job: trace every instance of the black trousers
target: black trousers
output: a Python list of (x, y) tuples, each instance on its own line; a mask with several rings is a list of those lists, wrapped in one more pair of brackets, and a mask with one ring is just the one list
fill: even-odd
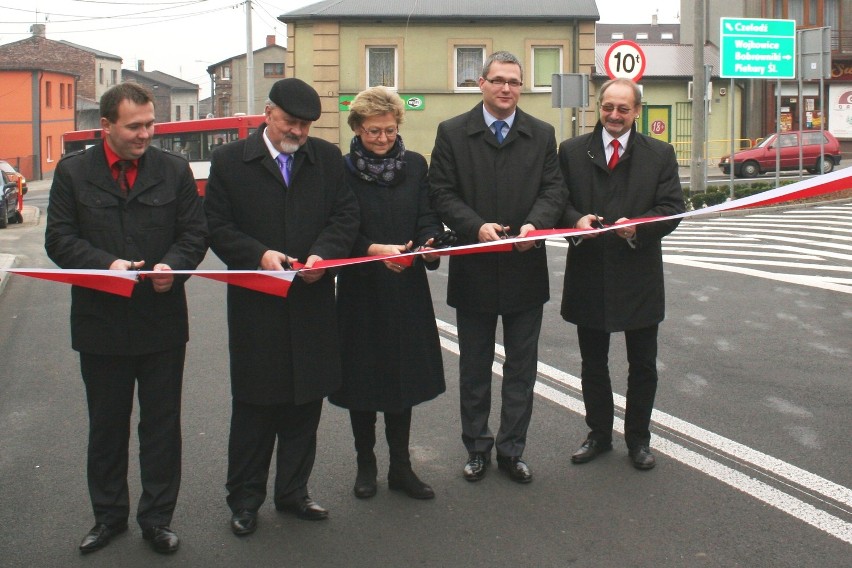
[[(521, 457), (525, 448), (527, 431), (531, 419), (537, 373), (538, 345), (544, 307), (540, 306), (527, 311), (502, 315), (505, 355), (502, 384), (500, 425), (496, 438), (497, 455), (509, 457)], [(462, 440), (468, 452), (490, 452), (496, 442), (488, 424), (491, 407), (492, 366), (494, 361), (496, 329), (498, 314), (475, 312), (457, 309), (457, 322), (460, 356), (460, 401), (462, 432)]]
[(323, 399), (300, 405), (289, 404), (261, 405), (250, 404), (234, 399), (232, 405), (232, 414), (228, 453), (227, 502), (233, 513), (243, 509), (258, 510), (266, 498), (268, 476), (273, 452), (277, 440), (276, 474), (274, 488), (274, 503), (280, 508), (292, 503), (308, 494), (307, 485), (315, 459), (316, 449), (316, 434), (321, 415)]
[[(628, 371), (625, 422), (625, 442), (629, 449), (650, 444), (650, 423), (656, 392), (658, 378), (656, 365), (658, 324), (644, 328), (625, 331)], [(589, 437), (605, 442), (612, 440), (614, 413), (613, 396), (608, 364), (608, 356), (611, 333), (578, 326), (577, 331), (582, 360), (581, 381), (586, 413), (586, 422), (591, 431)]]
[(139, 452), (142, 490), (137, 509), (137, 521), (142, 528), (170, 524), (176, 504), (181, 478), (181, 455), (182, 445), (180, 419), (182, 383), (186, 348), (184, 344), (178, 348), (139, 356), (110, 356), (80, 353), (81, 372), (85, 386), (89, 412), (88, 485), (96, 523), (116, 524), (126, 522), (129, 515), (129, 496), (127, 479), (130, 425), (135, 387), (138, 382), (139, 420), (138, 426)]

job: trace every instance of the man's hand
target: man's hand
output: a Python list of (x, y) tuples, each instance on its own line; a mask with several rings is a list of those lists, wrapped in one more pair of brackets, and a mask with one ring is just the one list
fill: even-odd
[[(615, 229), (616, 234), (620, 237), (626, 240), (631, 240), (635, 238), (636, 232), (636, 226), (629, 226), (625, 227), (620, 227)], [(622, 217), (618, 219), (615, 223), (616, 225), (630, 221), (630, 219)]]
[(159, 293), (168, 292), (172, 287), (175, 275), (167, 273), (171, 271), (171, 269), (169, 265), (160, 263), (153, 266), (153, 272), (159, 272), (162, 274), (150, 274), (149, 277), (151, 279), (154, 290)]
[[(536, 241), (526, 241), (524, 242), (515, 243), (515, 248), (520, 252), (524, 252), (536, 246)], [(527, 236), (530, 231), (535, 230), (534, 225), (530, 224), (526, 224), (521, 227), (518, 237), (523, 237)]]
[(141, 270), (145, 264), (145, 260), (136, 261), (132, 261), (121, 259), (117, 259), (113, 261), (109, 267), (109, 270), (119, 270), (123, 271), (132, 270)]
[(479, 230), (478, 237), (480, 243), (498, 241), (505, 236), (510, 227), (495, 223), (485, 223)]
[[(375, 243), (369, 246), (367, 253), (372, 256), (377, 255), (395, 255), (409, 251), (413, 244), (410, 240), (407, 244), (403, 245), (381, 244)], [(402, 272), (407, 266), (400, 262), (401, 259), (383, 260), (382, 261), (387, 268), (392, 271), (398, 273)]]
[(311, 284), (321, 279), (327, 270), (323, 268), (313, 269), (311, 267), (318, 261), (324, 260), (322, 258), (316, 255), (312, 255), (308, 257), (303, 269), (299, 271), (298, 275), (302, 278), (305, 283)]
[(293, 263), (299, 261), (296, 258), (290, 257), (283, 253), (273, 250), (267, 250), (262, 256), (259, 268), (263, 270), (270, 270), (275, 271), (288, 270), (292, 269), (289, 266)]
[[(600, 228), (600, 225), (603, 221), (603, 217), (593, 214), (588, 214), (579, 219), (575, 225), (575, 228), (580, 229), (589, 229)], [(600, 233), (592, 233), (581, 236), (584, 239), (589, 239), (598, 237)]]

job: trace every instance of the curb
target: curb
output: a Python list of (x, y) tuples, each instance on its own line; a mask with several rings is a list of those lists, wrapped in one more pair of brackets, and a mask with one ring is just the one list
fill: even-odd
[(0, 293), (1, 295), (11, 275), (4, 271), (6, 269), (15, 267), (17, 264), (17, 256), (8, 254), (0, 254)]

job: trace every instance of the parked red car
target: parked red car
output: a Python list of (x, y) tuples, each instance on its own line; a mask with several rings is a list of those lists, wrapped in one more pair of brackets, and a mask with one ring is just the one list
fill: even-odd
[(19, 207), (19, 178), (21, 182), (21, 193), (26, 195), (27, 189), (26, 180), (6, 161), (0, 159), (0, 228), (4, 228), (10, 223), (18, 223), (23, 222), (23, 218), (22, 211)]
[[(799, 170), (799, 144), (802, 148), (802, 162), (804, 169), (811, 173), (820, 173), (821, 132), (817, 130), (783, 132), (780, 136), (780, 170)], [(734, 175), (738, 177), (753, 177), (766, 172), (774, 172), (776, 168), (776, 150), (778, 134), (774, 133), (769, 135), (755, 147), (734, 153)], [(824, 142), (824, 151), (822, 155), (823, 173), (831, 172), (841, 161), (840, 145), (837, 139), (828, 131), (824, 131), (822, 138)], [(730, 174), (730, 158), (727, 154), (721, 158), (719, 165), (723, 173)]]

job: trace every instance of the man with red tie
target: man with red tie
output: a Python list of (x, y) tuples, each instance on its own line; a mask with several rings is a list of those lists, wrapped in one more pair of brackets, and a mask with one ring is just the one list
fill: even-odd
[[(624, 434), (631, 462), (637, 469), (646, 470), (655, 467), (656, 459), (650, 449), (650, 421), (657, 385), (656, 357), (658, 325), (664, 318), (664, 290), (661, 239), (675, 229), (679, 221), (664, 221), (624, 227), (576, 240), (570, 244), (565, 274), (561, 313), (564, 319), (576, 325), (582, 361), (581, 380), (589, 433), (578, 451), (570, 457), (574, 464), (585, 463), (612, 449), (614, 406), (608, 366), (608, 353), (611, 333), (624, 331), (629, 365)], [(635, 120), (641, 116), (641, 90), (631, 80), (619, 78), (604, 83), (599, 90), (599, 121), (592, 132), (563, 142), (559, 149), (559, 163), (569, 191), (569, 201), (561, 226), (587, 229), (628, 222), (633, 219), (671, 215), (685, 211), (675, 152), (671, 145), (636, 132)]]
[(78, 547), (85, 554), (106, 546), (114, 536), (127, 530), (130, 509), (127, 479), (130, 423), (135, 392), (138, 388), (140, 463), (142, 488), (136, 518), (144, 537), (158, 553), (173, 553), (180, 543), (170, 524), (177, 499), (181, 475), (181, 442), (180, 419), (182, 382), (189, 327), (184, 284), (186, 277), (171, 275), (170, 270), (194, 270), (207, 251), (207, 223), (187, 160), (150, 146), (154, 131), (154, 95), (137, 83), (121, 83), (104, 92), (100, 102), (103, 143), (65, 157), (58, 163), (50, 192), (45, 240), (47, 254), (60, 268), (156, 271), (136, 284), (130, 299), (78, 286), (72, 288), (71, 324), (72, 348), (78, 351), (89, 411), (88, 484), (96, 523)]

